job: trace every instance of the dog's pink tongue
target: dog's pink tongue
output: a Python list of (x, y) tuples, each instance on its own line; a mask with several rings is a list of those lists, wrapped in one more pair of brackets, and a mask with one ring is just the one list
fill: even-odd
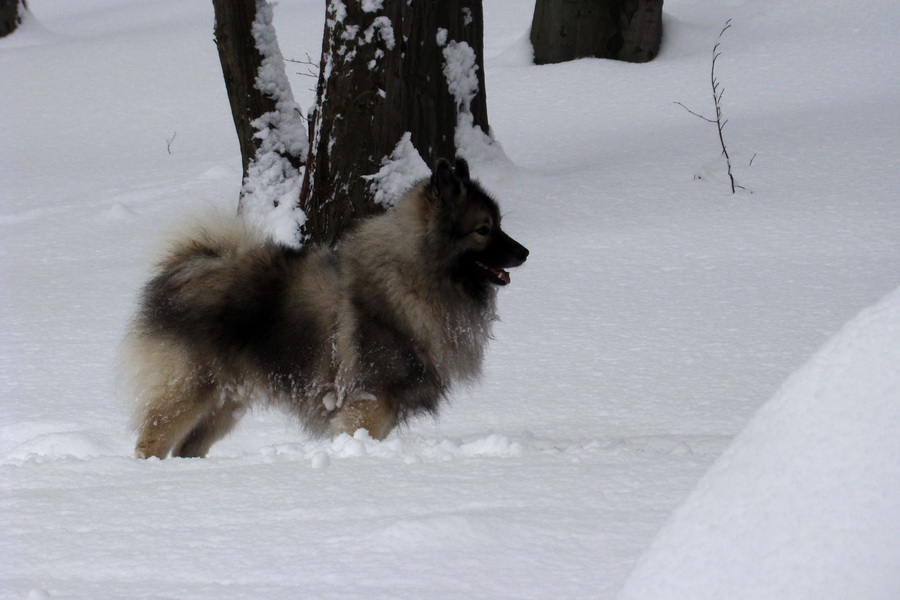
[(482, 263), (477, 263), (479, 266), (488, 271), (492, 274), (505, 285), (510, 284), (510, 274), (505, 270), (501, 268), (497, 268), (491, 267)]

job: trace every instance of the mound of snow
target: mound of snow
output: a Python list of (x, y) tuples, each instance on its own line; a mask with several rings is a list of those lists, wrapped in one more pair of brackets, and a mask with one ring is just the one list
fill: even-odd
[(54, 432), (35, 435), (11, 449), (0, 454), (0, 464), (5, 465), (9, 464), (18, 465), (28, 462), (41, 463), (56, 460), (72, 458), (83, 459), (115, 454), (111, 443), (97, 436), (77, 431), (68, 432)]
[(836, 335), (765, 404), (667, 523), (636, 567), (618, 598), (622, 600), (701, 599), (893, 599), (900, 598), (900, 293), (899, 289), (852, 320)]

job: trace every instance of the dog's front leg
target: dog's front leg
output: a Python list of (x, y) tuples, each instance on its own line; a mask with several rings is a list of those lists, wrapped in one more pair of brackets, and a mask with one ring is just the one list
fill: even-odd
[(372, 438), (380, 440), (386, 438), (396, 425), (397, 421), (396, 411), (392, 409), (385, 394), (365, 392), (355, 392), (345, 397), (329, 423), (334, 436), (343, 433), (353, 435), (358, 429), (366, 429)]

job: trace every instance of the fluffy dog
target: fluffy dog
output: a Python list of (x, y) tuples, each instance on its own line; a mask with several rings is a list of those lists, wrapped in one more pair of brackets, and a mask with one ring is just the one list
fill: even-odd
[(276, 404), (295, 414), (306, 429), (315, 435), (349, 433), (365, 427), (374, 438), (384, 438), (398, 424), (418, 413), (434, 413), (455, 383), (478, 377), (495, 313), (496, 289), (509, 283), (508, 269), (524, 263), (529, 251), (502, 231), (498, 205), (470, 175), (467, 163), (458, 159), (453, 167), (442, 159), (429, 178), (413, 188), (388, 212), (365, 220), (344, 237), (337, 248), (312, 248), (296, 251), (276, 244), (238, 219), (211, 223), (178, 240), (143, 290), (140, 307), (126, 341), (128, 371), (133, 380), (138, 401), (135, 423), (138, 432), (137, 457), (201, 457), (232, 429), (247, 406), (257, 401)]

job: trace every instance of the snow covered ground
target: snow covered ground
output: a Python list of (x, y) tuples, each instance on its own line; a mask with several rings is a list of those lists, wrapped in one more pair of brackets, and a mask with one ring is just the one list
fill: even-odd
[[(724, 598), (807, 598), (825, 582), (860, 592), (854, 598), (897, 598), (900, 501), (898, 431), (900, 408), (896, 292), (900, 284), (900, 204), (893, 179), (900, 154), (900, 70), (896, 63), (900, 9), (893, 0), (854, 3), (837, 0), (665, 0), (665, 42), (658, 60), (642, 66), (592, 60), (538, 68), (529, 64), (527, 34), (533, 4), (519, 0), (485, 0), (487, 89), (491, 124), (509, 160), (473, 165), (473, 172), (501, 199), (505, 228), (531, 249), (531, 258), (501, 293), (499, 322), (482, 383), (457, 395), (438, 421), (422, 420), (378, 443), (363, 436), (311, 441), (279, 413), (255, 412), (205, 460), (135, 461), (127, 403), (115, 386), (116, 348), (164, 231), (187, 215), (234, 205), (240, 185), (240, 159), (212, 35), (210, 3), (169, 0), (32, 0), (33, 21), (0, 46), (0, 598), (330, 598), (660, 598), (653, 590), (687, 589), (678, 578), (723, 570)], [(286, 58), (318, 55), (324, 12), (321, 0), (291, 0), (276, 7), (275, 26)], [(743, 191), (730, 195), (714, 128), (674, 103), (711, 115), (709, 72), (712, 45), (728, 18), (716, 72), (725, 90), (726, 137)], [(288, 65), (296, 99), (311, 106), (314, 81)], [(779, 522), (772, 513), (804, 510), (809, 518)], [(749, 529), (760, 534), (737, 549), (727, 542)], [(842, 498), (853, 508), (834, 527)], [(857, 313), (885, 297), (880, 305), (844, 327)], [(852, 587), (852, 573), (874, 585)]]
[(900, 440), (897, 431), (900, 426), (900, 293), (898, 289), (876, 306), (861, 313), (837, 334), (766, 403), (710, 470), (657, 537), (629, 579), (620, 600), (666, 598), (671, 600), (797, 598), (844, 600), (848, 598), (896, 598), (900, 587)]

